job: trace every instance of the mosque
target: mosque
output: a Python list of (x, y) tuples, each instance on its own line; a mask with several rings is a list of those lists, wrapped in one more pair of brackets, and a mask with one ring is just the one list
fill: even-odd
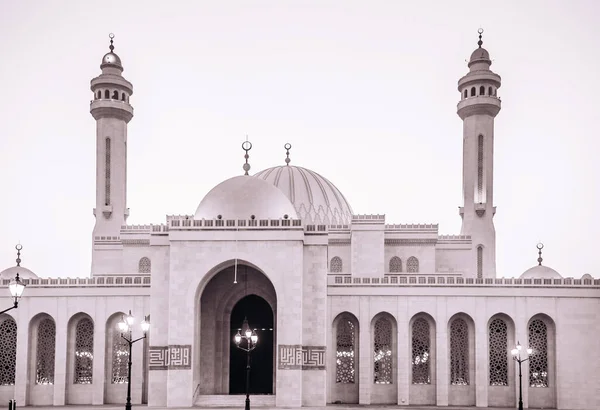
[[(344, 194), (329, 180), (315, 171), (291, 164), (289, 153), (286, 163), (251, 174), (248, 159), (252, 143), (245, 141), (245, 173), (223, 181), (207, 193), (192, 215), (166, 217), (165, 224), (127, 225), (127, 129), (134, 112), (131, 102), (134, 86), (122, 76), (124, 67), (110, 40), (110, 51), (102, 57), (101, 73), (91, 81), (90, 111), (96, 122), (96, 196), (91, 275), (87, 278), (41, 278), (20, 264), (27, 260), (26, 247), (19, 253), (17, 265), (0, 272), (4, 287), (18, 276), (26, 287), (18, 307), (0, 315), (0, 403), (15, 399), (19, 406), (96, 405), (125, 402), (129, 386), (132, 403), (158, 407), (243, 406), (247, 355), (237, 332), (252, 334), (250, 393), (253, 407), (323, 406), (330, 403), (450, 406), (515, 407), (519, 399), (521, 370), (524, 408), (600, 409), (600, 280), (590, 276), (564, 277), (543, 263), (541, 243), (537, 265), (512, 279), (496, 277), (493, 167), (494, 121), (501, 108), (501, 77), (489, 69), (492, 62), (479, 34), (478, 46), (469, 59), (467, 73), (459, 80), (457, 114), (463, 122), (463, 196), (461, 233), (440, 236), (437, 224), (389, 224), (384, 215), (356, 215)], [(520, 364), (510, 352), (519, 341), (522, 346)], [(146, 338), (138, 325), (151, 323)], [(130, 347), (124, 336), (139, 340)]]

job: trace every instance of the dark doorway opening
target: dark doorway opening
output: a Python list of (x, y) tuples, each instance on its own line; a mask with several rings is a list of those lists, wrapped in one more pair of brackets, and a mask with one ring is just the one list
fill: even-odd
[(248, 295), (241, 299), (234, 307), (231, 314), (230, 347), (229, 394), (245, 394), (246, 369), (247, 353), (235, 346), (234, 337), (242, 326), (243, 320), (247, 318), (250, 328), (255, 329), (259, 339), (256, 347), (251, 353), (250, 394), (273, 394), (273, 357), (274, 317), (272, 309), (264, 299), (256, 295)]

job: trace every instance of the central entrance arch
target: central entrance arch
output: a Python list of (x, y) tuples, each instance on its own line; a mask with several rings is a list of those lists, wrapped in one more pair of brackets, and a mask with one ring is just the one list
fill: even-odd
[(239, 300), (231, 312), (230, 353), (229, 394), (244, 394), (246, 373), (247, 353), (235, 346), (234, 337), (241, 328), (243, 321), (247, 318), (250, 328), (255, 330), (258, 337), (258, 342), (251, 354), (251, 373), (249, 390), (250, 394), (273, 394), (273, 359), (274, 355), (273, 342), (273, 312), (267, 302), (258, 295), (248, 295)]
[[(237, 269), (233, 266), (225, 267), (212, 276), (199, 292), (195, 347), (198, 352), (194, 361), (195, 401), (201, 396), (214, 395), (241, 394), (245, 393), (246, 353), (236, 348), (233, 338), (247, 315), (250, 327), (258, 329), (259, 343), (252, 356), (251, 393), (275, 394), (275, 375), (276, 369), (274, 365), (277, 315), (277, 301), (275, 289), (270, 280), (258, 269), (238, 261)], [(242, 363), (238, 354), (244, 358)]]

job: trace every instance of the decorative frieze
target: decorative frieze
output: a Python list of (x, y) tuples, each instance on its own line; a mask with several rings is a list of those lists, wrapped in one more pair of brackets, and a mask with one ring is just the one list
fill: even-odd
[(149, 346), (149, 370), (170, 370), (191, 369), (191, 345), (171, 345), (167, 346)]
[(288, 370), (289, 369), (314, 370), (325, 370), (325, 358), (326, 346), (313, 346), (291, 345), (278, 345), (279, 353), (278, 369)]
[(400, 238), (396, 239), (390, 238), (386, 238), (384, 241), (385, 245), (402, 246), (433, 246), (437, 244), (437, 239), (410, 239)]
[(148, 239), (122, 239), (122, 243), (123, 245), (132, 246), (149, 246), (150, 244), (150, 240)]
[(351, 240), (348, 238), (339, 238), (335, 239), (329, 239), (328, 242), (329, 245), (349, 245), (351, 244)]

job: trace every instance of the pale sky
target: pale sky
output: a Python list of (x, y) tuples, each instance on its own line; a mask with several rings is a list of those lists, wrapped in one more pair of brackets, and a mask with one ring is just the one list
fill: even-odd
[(125, 78), (133, 83), (135, 116), (128, 127), (128, 203), (130, 224), (164, 223), (166, 214), (193, 214), (205, 194), (219, 182), (242, 173), (243, 155), (240, 145), (247, 135), (254, 146), (250, 153), (251, 174), (268, 167), (284, 164), (286, 142), (292, 143), (291, 164), (307, 167), (330, 179), (345, 195), (356, 214), (386, 214), (386, 223), (439, 223), (440, 234), (460, 234), (458, 207), (462, 204), (462, 123), (456, 112), (458, 79), (469, 71), (465, 61), (477, 46), (477, 28), (484, 28), (483, 43), (493, 59), (492, 70), (502, 76), (502, 110), (496, 119), (494, 172), (497, 243), (497, 271), (500, 278), (517, 276), (537, 262), (536, 242), (544, 242), (544, 262), (565, 276), (600, 275), (598, 248), (600, 186), (599, 182), (600, 59), (600, 1), (188, 1), (32, 1), (0, 0), (0, 76), (3, 80), (0, 104), (0, 270), (15, 265), (15, 243), (23, 243), (22, 264), (42, 277), (84, 277), (90, 274), (95, 184), (95, 121), (89, 113), (90, 79), (100, 74), (101, 57), (108, 51), (108, 33), (115, 33), (115, 51), (123, 61)]

